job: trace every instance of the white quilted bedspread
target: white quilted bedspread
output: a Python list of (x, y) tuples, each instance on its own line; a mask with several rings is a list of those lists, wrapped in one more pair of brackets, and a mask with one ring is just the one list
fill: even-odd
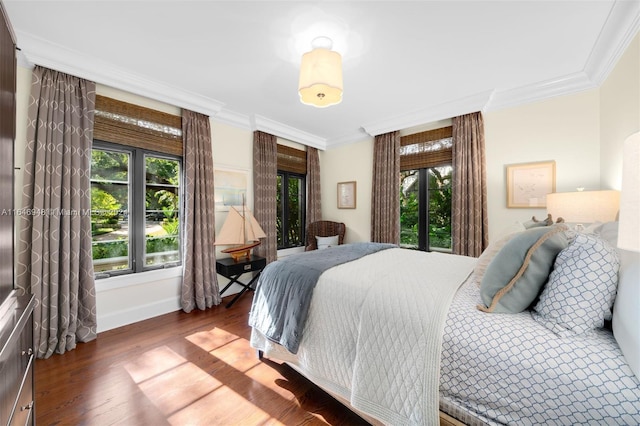
[(388, 249), (331, 269), (323, 273), (315, 289), (303, 338), (297, 355), (293, 355), (278, 345), (268, 341), (257, 331), (252, 331), (251, 346), (265, 352), (266, 356), (290, 362), (316, 383), (350, 401), (353, 407), (388, 424), (430, 425), (438, 423), (438, 386), (442, 332), (449, 304), (459, 286), (470, 274), (476, 262), (475, 258), (436, 253), (427, 253), (401, 249)]

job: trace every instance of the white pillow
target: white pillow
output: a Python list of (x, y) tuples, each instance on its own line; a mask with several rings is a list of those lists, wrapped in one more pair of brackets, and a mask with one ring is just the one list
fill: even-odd
[(604, 326), (604, 319), (611, 319), (611, 311), (616, 293), (618, 281), (619, 259), (616, 250), (598, 236), (591, 234), (578, 233), (574, 241), (556, 257), (554, 267), (535, 307), (534, 319), (561, 336), (583, 334)]
[(317, 244), (317, 248), (319, 249), (323, 249), (330, 248), (330, 247), (338, 245), (339, 241), (339, 236), (335, 235), (337, 236), (323, 237), (316, 236)]
[(604, 240), (608, 242), (612, 247), (617, 247), (618, 233), (618, 226), (619, 222), (615, 221), (610, 221), (612, 222), (607, 222), (602, 224), (597, 228), (595, 229), (594, 233), (600, 236)]

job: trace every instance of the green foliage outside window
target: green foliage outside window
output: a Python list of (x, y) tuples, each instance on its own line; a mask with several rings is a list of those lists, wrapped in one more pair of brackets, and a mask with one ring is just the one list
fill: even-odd
[(417, 248), (419, 244), (419, 215), (421, 207), (419, 196), (419, 189), (421, 184), (427, 184), (428, 204), (423, 208), (428, 208), (428, 225), (427, 229), (429, 241), (429, 249), (451, 249), (451, 180), (452, 170), (450, 166), (427, 169), (427, 181), (423, 182), (420, 178), (418, 170), (402, 171), (400, 177), (400, 216), (401, 228), (400, 239), (401, 245)]
[[(298, 247), (304, 245), (304, 216), (305, 200), (304, 196), (305, 186), (304, 176), (295, 175), (282, 172), (277, 175), (277, 190), (276, 194), (277, 212), (276, 222), (277, 234), (277, 244), (278, 248)], [(286, 185), (283, 189), (283, 181)]]
[[(128, 227), (132, 226), (128, 202), (133, 190), (129, 172), (131, 157), (129, 152), (96, 148), (92, 150), (91, 175), (91, 214), (93, 245), (93, 260), (114, 259), (113, 262), (94, 264), (96, 271), (100, 271), (129, 268), (128, 260), (130, 239), (135, 237)], [(146, 155), (144, 164), (145, 170), (145, 252), (148, 256), (145, 264), (150, 265), (168, 262), (179, 261), (179, 194), (180, 164), (178, 160)]]

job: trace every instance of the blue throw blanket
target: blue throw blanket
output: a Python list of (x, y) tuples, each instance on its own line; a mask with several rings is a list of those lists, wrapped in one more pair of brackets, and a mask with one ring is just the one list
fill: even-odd
[(269, 339), (281, 345), (293, 354), (297, 353), (307, 316), (314, 287), (323, 272), (335, 266), (355, 260), (372, 253), (397, 246), (392, 244), (370, 243), (354, 243), (325, 249), (297, 254), (269, 264), (262, 272), (255, 293), (249, 318), (249, 325), (258, 330)]

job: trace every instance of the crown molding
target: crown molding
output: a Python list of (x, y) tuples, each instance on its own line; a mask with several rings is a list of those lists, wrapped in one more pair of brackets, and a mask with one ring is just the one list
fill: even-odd
[(217, 121), (228, 125), (246, 130), (252, 131), (252, 125), (250, 117), (247, 115), (238, 113), (225, 108), (222, 108), (213, 118)]
[(322, 150), (327, 149), (327, 139), (308, 133), (271, 119), (258, 115), (253, 115), (253, 129), (263, 131), (270, 134)]
[(396, 116), (379, 122), (366, 124), (361, 127), (371, 136), (375, 136), (393, 131), (404, 129), (427, 123), (482, 110), (489, 100), (492, 93), (490, 90), (485, 92), (448, 102), (413, 111), (409, 113)]
[(500, 90), (495, 90), (489, 101), (482, 111), (492, 111), (517, 106), (542, 100), (549, 98), (578, 92), (594, 88), (598, 86), (590, 80), (586, 73), (580, 71), (579, 73), (515, 88)]
[(215, 116), (222, 108), (225, 103), (198, 94), (173, 87), (124, 70), (97, 58), (81, 54), (76, 51), (69, 49), (23, 32), (17, 32), (17, 36), (22, 53), (30, 65), (36, 64), (125, 91), (211, 116)]
[(364, 131), (364, 128), (355, 133), (347, 135), (337, 138), (327, 140), (326, 147), (328, 149), (334, 148), (371, 139), (371, 136)]
[(616, 0), (613, 5), (611, 11), (603, 28), (588, 59), (584, 70), (593, 82), (598, 86), (602, 85), (640, 29), (640, 2), (636, 1)]

